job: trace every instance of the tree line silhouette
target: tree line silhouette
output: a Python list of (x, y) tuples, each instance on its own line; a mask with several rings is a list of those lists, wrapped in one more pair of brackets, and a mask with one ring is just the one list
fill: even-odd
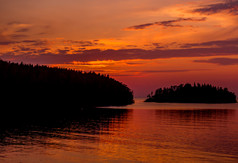
[(148, 95), (146, 100), (144, 101), (147, 102), (166, 102), (185, 103), (236, 103), (236, 96), (233, 92), (229, 92), (227, 88), (217, 87), (210, 84), (203, 84), (195, 83), (192, 85), (188, 83), (187, 84), (183, 84), (172, 86), (169, 88), (158, 88), (153, 95), (153, 91), (152, 93)]
[(30, 104), (30, 106), (37, 106), (39, 105), (48, 106), (48, 104), (53, 104), (50, 106), (56, 106), (69, 105), (77, 107), (84, 107), (118, 105), (125, 105), (133, 103), (133, 93), (126, 85), (111, 78), (107, 75), (97, 74), (94, 72), (85, 72), (62, 68), (51, 68), (47, 66), (44, 66), (19, 63), (13, 63), (0, 60), (0, 66), (1, 98), (1, 103), (7, 103), (7, 106), (22, 104)]

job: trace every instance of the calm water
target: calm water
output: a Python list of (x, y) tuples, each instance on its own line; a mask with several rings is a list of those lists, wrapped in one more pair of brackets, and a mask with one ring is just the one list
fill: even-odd
[(71, 117), (63, 118), (58, 117), (53, 119), (42, 117), (42, 119), (27, 119), (15, 121), (9, 120), (1, 122), (0, 141), (0, 162), (23, 162), (21, 163), (36, 162), (72, 163), (79, 162), (180, 162), (238, 162), (238, 104), (171, 104), (143, 103), (141, 99), (137, 99), (136, 104), (125, 107), (102, 108), (87, 110), (83, 110)]

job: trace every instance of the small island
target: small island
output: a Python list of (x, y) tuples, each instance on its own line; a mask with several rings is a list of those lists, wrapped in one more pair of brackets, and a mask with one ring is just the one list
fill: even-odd
[(153, 93), (153, 92), (146, 97), (148, 98), (144, 101), (146, 102), (150, 102), (169, 103), (236, 103), (236, 96), (233, 92), (229, 92), (227, 88), (217, 87), (213, 86), (209, 84), (203, 84), (195, 83), (192, 85), (188, 83), (186, 84), (181, 84), (178, 86), (176, 85), (169, 88), (160, 88), (156, 90), (154, 94)]
[(0, 67), (1, 97), (0, 101), (2, 105), (7, 106), (4, 108), (12, 108), (22, 110), (26, 106), (30, 106), (33, 111), (36, 107), (45, 108), (51, 108), (47, 110), (56, 109), (63, 106), (66, 109), (73, 108), (78, 109), (88, 107), (119, 105), (126, 105), (134, 103), (133, 96), (133, 92), (124, 84), (108, 76), (110, 75), (105, 75), (93, 72), (85, 72), (62, 68), (56, 68), (40, 65), (35, 65), (19, 63), (13, 63), (0, 60)]

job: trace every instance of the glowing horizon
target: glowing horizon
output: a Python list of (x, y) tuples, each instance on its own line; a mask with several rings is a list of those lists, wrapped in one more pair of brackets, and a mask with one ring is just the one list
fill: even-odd
[(114, 2), (107, 0), (96, 1), (68, 0), (53, 0), (49, 1), (45, 0), (39, 1), (34, 0), (30, 1), (25, 0), (19, 1), (15, 0), (9, 1), (0, 0), (0, 15), (1, 23), (0, 30), (0, 58), (7, 61), (28, 63), (69, 68), (77, 70), (92, 71), (109, 75), (129, 86), (135, 93), (135, 97), (144, 97), (156, 88), (189, 82), (210, 83), (217, 86), (228, 87), (228, 89), (238, 94), (238, 30), (238, 0), (216, 0), (210, 1), (198, 0), (173, 0), (168, 2), (151, 0), (147, 1), (143, 0), (121, 1)]

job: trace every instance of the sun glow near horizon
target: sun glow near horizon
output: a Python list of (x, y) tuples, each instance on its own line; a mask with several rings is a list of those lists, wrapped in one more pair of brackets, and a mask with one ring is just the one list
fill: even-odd
[(209, 82), (230, 88), (234, 92), (238, 93), (238, 87), (236, 83), (238, 82), (238, 58), (237, 60), (238, 49), (237, 12), (238, 0), (228, 1), (201, 1), (175, 0), (166, 2), (151, 0), (147, 1), (143, 0), (135, 1), (120, 1), (114, 2), (106, 0), (85, 2), (86, 1), (62, 0), (58, 1), (54, 0), (50, 1), (18, 1), (14, 0), (10, 2), (0, 1), (1, 5), (0, 10), (1, 25), (0, 30), (0, 58), (7, 61), (28, 63), (35, 64), (44, 64), (54, 67), (62, 67), (85, 71), (94, 71), (99, 73), (108, 74), (130, 86), (134, 91), (137, 96), (145, 96), (148, 92), (157, 87), (165, 86), (181, 82)]

